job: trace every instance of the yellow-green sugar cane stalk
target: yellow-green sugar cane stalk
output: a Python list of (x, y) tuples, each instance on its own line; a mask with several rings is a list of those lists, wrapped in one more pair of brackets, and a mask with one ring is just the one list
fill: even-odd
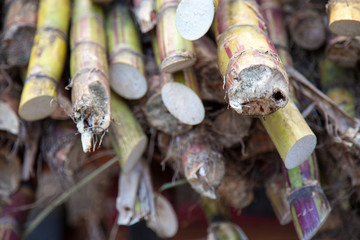
[(111, 110), (112, 122), (110, 126), (110, 138), (114, 149), (118, 156), (122, 170), (125, 173), (130, 171), (140, 159), (147, 146), (147, 138), (140, 125), (125, 102), (113, 92), (111, 94)]
[(106, 29), (108, 44), (108, 51), (110, 59), (109, 64), (110, 84), (112, 89), (121, 96), (127, 99), (138, 99), (144, 96), (147, 90), (147, 83), (145, 77), (145, 70), (144, 59), (141, 48), (140, 36), (136, 26), (130, 14), (130, 12), (126, 5), (121, 3), (112, 4), (112, 8), (108, 15), (106, 22)]
[(165, 106), (162, 100), (161, 93), (162, 87), (168, 82), (173, 80), (170, 76), (170, 74), (160, 73), (159, 69), (161, 62), (158, 49), (157, 40), (155, 34), (152, 34), (152, 42), (154, 57), (149, 57), (148, 66), (151, 65), (154, 70), (149, 74), (148, 79), (148, 86), (149, 88), (146, 96), (144, 108), (144, 112), (149, 123), (153, 127), (165, 133), (173, 136), (181, 134), (186, 132), (190, 130), (193, 126), (186, 124), (182, 123), (169, 112)]
[(67, 35), (69, 23), (70, 7), (70, 0), (41, 0), (39, 7), (37, 29), (32, 49), (26, 77), (19, 107), (19, 115), (24, 119), (28, 121), (33, 121), (45, 118), (52, 114), (57, 109), (57, 84), (62, 74), (65, 61), (67, 45)]
[(219, 2), (215, 18), (215, 32), (218, 48), (218, 63), (220, 72), (224, 80), (224, 86), (230, 106), (240, 114), (255, 116), (266, 116), (286, 106), (289, 98), (289, 84), (287, 75), (276, 50), (267, 35), (265, 23), (256, 2), (252, 0), (240, 0), (234, 1), (228, 0), (224, 0)]
[(182, 70), (191, 66), (195, 63), (196, 57), (193, 44), (192, 42), (181, 37), (181, 36), (177, 31), (175, 24), (175, 19), (176, 9), (178, 2), (177, 0), (156, 0), (157, 18), (157, 36), (161, 60), (161, 71), (169, 73), (173, 73), (177, 71)]
[(357, 0), (330, 0), (328, 4), (329, 22), (329, 27), (331, 31), (338, 35), (348, 36), (352, 37), (360, 35), (360, 2)]
[[(269, 134), (281, 157), (284, 163), (287, 168), (294, 168), (298, 166), (303, 162), (307, 160), (315, 148), (316, 144), (316, 137), (297, 108), (294, 102), (290, 99), (285, 108), (281, 109), (273, 114), (261, 119), (264, 126)], [(287, 50), (287, 41), (285, 29), (283, 25), (280, 5), (271, 0), (270, 1), (262, 0), (260, 3), (267, 23), (269, 34), (275, 45), (279, 47), (278, 51), (282, 61), (286, 65), (292, 65), (292, 59)]]
[(103, 25), (104, 18), (102, 8), (88, 0), (75, 0), (74, 2), (72, 17), (71, 42), (71, 60), (70, 58), (71, 70), (72, 103), (74, 115), (73, 118), (81, 135), (81, 139), (84, 152), (90, 151), (92, 144), (95, 149), (96, 141), (93, 145), (94, 136), (104, 133), (110, 124), (110, 94), (108, 68), (106, 54), (105, 32)]

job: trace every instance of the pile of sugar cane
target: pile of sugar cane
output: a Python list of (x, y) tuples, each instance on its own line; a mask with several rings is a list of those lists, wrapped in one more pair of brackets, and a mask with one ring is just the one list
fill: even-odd
[[(299, 239), (310, 239), (314, 236), (324, 237), (336, 235), (347, 212), (355, 211), (360, 198), (360, 139), (355, 90), (355, 78), (360, 76), (358, 61), (360, 57), (360, 3), (355, 0), (331, 0), (326, 4), (306, 1), (252, 0), (133, 0), (131, 4), (124, 0), (103, 1), (89, 0), (6, 0), (3, 6), (4, 19), (1, 40), (0, 83), (0, 196), (0, 236), (20, 239), (22, 232), (7, 222), (23, 225), (28, 213), (14, 214), (10, 209), (34, 202), (34, 179), (42, 179), (40, 160), (45, 160), (51, 171), (65, 185), (78, 189), (85, 184), (77, 179), (78, 172), (93, 158), (107, 159), (115, 155), (121, 170), (108, 171), (104, 181), (109, 183), (114, 176), (119, 178), (116, 204), (118, 225), (131, 225), (143, 219), (161, 238), (173, 237), (179, 229), (176, 214), (168, 200), (153, 188), (149, 163), (154, 160), (173, 169), (177, 178), (184, 179), (198, 193), (209, 224), (208, 239), (248, 239), (240, 227), (230, 221), (229, 206), (239, 211), (253, 202), (255, 182), (260, 181), (265, 188), (275, 214), (281, 224), (293, 223)], [(75, 219), (88, 213), (93, 217), (86, 219), (88, 228), (99, 224), (106, 215), (102, 209), (106, 185), (94, 184), (91, 189), (98, 199), (90, 199), (79, 191), (65, 190), (61, 202), (74, 195), (67, 203)], [(316, 56), (316, 77), (301, 65), (309, 56)], [(89, 181), (113, 165), (110, 160), (96, 168), (85, 178)], [(343, 185), (331, 191), (320, 186), (335, 186), (337, 181)], [(318, 79), (322, 92), (307, 78)], [(71, 202), (81, 201), (88, 202), (78, 209)], [(24, 233), (29, 233), (38, 223), (33, 221)], [(38, 222), (49, 213), (38, 214)], [(349, 200), (349, 194), (356, 199), (355, 204)], [(360, 221), (353, 213), (352, 222)], [(296, 51), (300, 56), (290, 55)]]

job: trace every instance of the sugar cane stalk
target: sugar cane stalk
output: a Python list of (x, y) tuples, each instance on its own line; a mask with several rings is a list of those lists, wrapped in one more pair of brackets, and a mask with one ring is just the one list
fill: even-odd
[(286, 106), (289, 96), (289, 85), (287, 75), (274, 46), (270, 41), (265, 31), (265, 25), (256, 2), (248, 0), (232, 1), (227, 0), (220, 2), (216, 13), (215, 24), (215, 34), (217, 39), (218, 49), (218, 63), (221, 74), (224, 79), (224, 85), (230, 106), (240, 114), (256, 116), (263, 116), (268, 115)]
[(297, 45), (307, 50), (315, 50), (319, 48), (323, 45), (326, 40), (326, 30), (322, 15), (315, 10), (310, 7), (306, 8), (308, 9), (303, 9), (295, 12), (291, 17), (289, 25), (289, 30), (291, 37)]
[(288, 224), (292, 219), (290, 211), (289, 204), (287, 201), (286, 190), (286, 188), (283, 176), (281, 174), (279, 175), (275, 175), (268, 179), (267, 179), (265, 187), (266, 187), (266, 194), (269, 199), (276, 216), (282, 226), (283, 225)]
[(161, 71), (169, 73), (173, 73), (177, 71), (182, 70), (191, 66), (195, 63), (196, 57), (193, 44), (191, 41), (183, 39), (177, 31), (175, 23), (176, 8), (178, 4), (178, 0), (156, 0), (157, 18), (158, 18), (157, 27), (157, 36), (161, 60)]
[(220, 74), (219, 69), (217, 62), (217, 52), (215, 44), (207, 37), (205, 36), (195, 41), (194, 40), (195, 51), (197, 56), (197, 60), (194, 65), (194, 69), (196, 73), (199, 80), (200, 90), (201, 99), (205, 100), (214, 101), (221, 103), (225, 103), (225, 92), (222, 86), (222, 78)]
[(110, 125), (110, 96), (108, 68), (106, 55), (105, 36), (103, 25), (104, 16), (101, 7), (93, 3), (89, 0), (76, 0), (73, 7), (72, 24), (71, 49), (72, 49), (70, 62), (72, 79), (71, 83), (72, 91), (72, 103), (74, 115), (74, 120), (81, 135), (81, 139), (84, 152), (90, 151), (94, 135), (103, 134)]
[(326, 58), (338, 65), (344, 67), (355, 68), (357, 63), (359, 59), (360, 47), (360, 36), (354, 37), (340, 36), (332, 35), (329, 39), (325, 52)]
[(153, 29), (156, 24), (156, 11), (155, 0), (133, 0), (134, 9), (133, 7), (133, 9), (135, 17), (142, 33), (146, 33)]
[(248, 238), (239, 226), (231, 222), (221, 222), (219, 223), (215, 223), (211, 225), (209, 230), (208, 231), (208, 235), (207, 240), (247, 240)]
[[(172, 126), (177, 126), (179, 121), (186, 125), (193, 125), (201, 123), (205, 116), (205, 110), (200, 98), (199, 97), (199, 88), (195, 73), (191, 68), (172, 74), (162, 73), (161, 76), (161, 88), (159, 89), (161, 92), (161, 99), (162, 103), (170, 113), (171, 115), (175, 117), (176, 121), (174, 121), (171, 116), (168, 118)], [(161, 53), (159, 47), (160, 46), (154, 35), (152, 35), (152, 44), (156, 63), (160, 69), (161, 67)], [(181, 131), (184, 130), (184, 132), (190, 129), (188, 126), (184, 126), (177, 130)], [(170, 135), (176, 135), (175, 133)]]
[(124, 101), (119, 98), (115, 93), (111, 93), (111, 109), (112, 117), (113, 121), (110, 126), (110, 136), (112, 143), (114, 149), (118, 156), (122, 170), (125, 173), (130, 171), (140, 159), (147, 146), (147, 138), (143, 131), (141, 127)]
[(290, 170), (284, 169), (283, 173), (287, 182), (288, 190), (288, 199), (296, 231), (300, 239), (311, 239), (325, 222), (331, 210), (330, 204), (327, 199), (320, 186), (318, 168), (315, 153), (310, 158), (298, 167)]
[(162, 238), (170, 238), (174, 236), (177, 232), (178, 230), (178, 222), (176, 214), (171, 204), (165, 197), (160, 194), (154, 194), (155, 208), (155, 216), (147, 219), (147, 226), (155, 231), (158, 236)]
[(329, 14), (329, 27), (331, 31), (338, 35), (349, 36), (353, 37), (360, 35), (360, 2), (356, 0), (330, 0), (327, 6)]
[[(292, 100), (290, 99), (286, 107), (265, 118), (261, 119), (263, 124), (270, 136), (287, 168), (294, 168), (298, 166), (308, 158), (315, 148), (316, 144), (316, 137), (304, 119)], [(273, 1), (260, 0), (269, 31), (270, 36), (273, 40), (275, 45), (279, 46), (279, 53), (285, 65), (292, 65), (292, 60), (287, 50), (287, 44), (286, 35), (283, 23), (280, 5)]]
[(3, 239), (19, 240), (22, 239), (22, 234), (23, 228), (28, 216), (29, 210), (19, 210), (19, 208), (25, 205), (28, 205), (33, 203), (35, 199), (34, 189), (24, 184), (23, 184), (19, 190), (15, 194), (11, 196), (10, 202), (3, 205), (0, 212), (0, 238)]
[(25, 0), (13, 0), (6, 6), (8, 9), (5, 17), (3, 35), (1, 42), (1, 46), (2, 52), (5, 58), (7, 63), (12, 66), (26, 66), (29, 60), (33, 43), (33, 39), (35, 35), (36, 29), (36, 23), (37, 17), (36, 17), (38, 6), (38, 0), (33, 0), (29, 1)]
[[(161, 151), (165, 156), (166, 162), (173, 168), (175, 172), (185, 176), (189, 182), (189, 175), (185, 175), (185, 167), (189, 168), (188, 172), (198, 174), (200, 178), (193, 182), (195, 191), (197, 188), (202, 196), (213, 196), (220, 197), (220, 200), (238, 210), (240, 210), (251, 203), (253, 199), (252, 185), (246, 178), (239, 173), (239, 166), (229, 161), (225, 161), (225, 175), (222, 177), (224, 169), (223, 163), (221, 163), (222, 157), (219, 151), (218, 146), (214, 145), (215, 141), (205, 137), (197, 132), (200, 130), (195, 130), (185, 135), (175, 137), (171, 137), (164, 134), (158, 134), (158, 144)], [(211, 140), (209, 152), (213, 158), (200, 158), (205, 156), (207, 152), (202, 150), (208, 150), (198, 145), (194, 145), (194, 148), (187, 144), (195, 142), (191, 138), (196, 139), (197, 136), (199, 142), (204, 141), (207, 145)], [(203, 159), (204, 161), (200, 161), (198, 165), (194, 165), (195, 161), (184, 162), (184, 157), (190, 156), (190, 160), (199, 160)], [(210, 174), (206, 175), (206, 169), (209, 169)], [(206, 195), (202, 192), (207, 189)], [(197, 175), (192, 175), (190, 177), (194, 177)], [(217, 190), (214, 194), (213, 190)], [(217, 184), (221, 181), (220, 185)]]
[(149, 75), (148, 80), (148, 84), (149, 88), (146, 97), (144, 109), (144, 112), (148, 121), (150, 125), (156, 129), (166, 133), (173, 136), (181, 134), (186, 132), (190, 130), (193, 126), (186, 124), (182, 123), (170, 113), (165, 106), (162, 100), (161, 95), (161, 90), (164, 85), (170, 81), (173, 81), (169, 74), (164, 73), (160, 73), (160, 70), (159, 70), (161, 63), (157, 41), (156, 36), (153, 31), (152, 38), (153, 56), (149, 57), (147, 65), (148, 67), (152, 68)]
[(69, 0), (62, 1), (42, 0), (40, 3), (38, 16), (37, 31), (31, 53), (30, 61), (28, 66), (28, 70), (19, 106), (19, 115), (24, 119), (30, 121), (39, 120), (45, 118), (53, 113), (58, 105), (56, 104), (57, 94), (56, 85), (61, 76), (63, 70), (66, 54), (66, 50), (67, 34), (69, 22), (70, 4)]
[(109, 69), (110, 77), (110, 84), (112, 89), (121, 96), (128, 99), (138, 99), (144, 96), (147, 90), (147, 83), (144, 75), (145, 73), (145, 69), (141, 46), (140, 37), (134, 22), (126, 5), (119, 3), (114, 4), (107, 18), (106, 24), (106, 28), (108, 43), (108, 51), (110, 58), (110, 65)]
[(185, 148), (181, 157), (185, 176), (190, 184), (197, 192), (203, 196), (214, 199), (216, 198), (216, 189), (223, 179), (225, 172), (224, 158), (217, 148), (204, 138), (206, 137), (198, 131), (192, 131), (181, 139), (179, 143)]
[(354, 103), (355, 97), (351, 91), (351, 87), (355, 84), (354, 73), (348, 70), (338, 66), (326, 59), (323, 59), (320, 63), (319, 67), (320, 71), (320, 75), (321, 83), (323, 89), (327, 96), (334, 101), (337, 105), (351, 116), (354, 117), (355, 115), (355, 107)]
[(223, 206), (219, 200), (214, 200), (206, 198), (202, 198), (202, 206), (207, 218), (209, 224), (207, 240), (247, 240), (247, 237), (241, 229), (240, 227), (233, 223), (229, 219), (229, 213), (227, 209)]
[(139, 221), (144, 218), (154, 218), (155, 214), (155, 210), (154, 199), (153, 191), (151, 183), (150, 173), (148, 164), (143, 160), (138, 162), (137, 162), (136, 166), (127, 173), (121, 172), (119, 179), (119, 189), (118, 196), (116, 202), (116, 207), (119, 213), (119, 216), (117, 222), (120, 225), (131, 225)]
[(176, 27), (180, 35), (184, 38), (188, 40), (195, 40), (201, 38), (209, 29), (213, 21), (214, 17), (215, 10), (218, 4), (218, 0), (181, 0), (177, 8), (176, 13)]
[(187, 124), (191, 125), (195, 125), (201, 123), (205, 116), (205, 109), (203, 104), (199, 96), (200, 94), (198, 84), (195, 73), (192, 68), (189, 68), (171, 75), (163, 76), (165, 77), (169, 77), (173, 80), (168, 82), (161, 88), (161, 94), (162, 100), (168, 111), (176, 118), (181, 122)]

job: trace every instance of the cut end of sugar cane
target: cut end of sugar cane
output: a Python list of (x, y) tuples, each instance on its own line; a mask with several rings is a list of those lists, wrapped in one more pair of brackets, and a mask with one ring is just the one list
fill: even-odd
[(187, 124), (182, 123), (171, 114), (167, 110), (161, 98), (161, 94), (156, 94), (149, 98), (145, 105), (144, 113), (145, 113), (147, 120), (151, 126), (167, 134), (174, 136), (179, 135), (188, 131), (193, 127)]
[(306, 161), (311, 154), (315, 149), (317, 140), (315, 135), (310, 128), (293, 102), (290, 100), (286, 107), (264, 118), (261, 118), (261, 120), (285, 165), (288, 168), (295, 168), (303, 162)]
[(309, 135), (304, 136), (296, 141), (288, 151), (284, 160), (284, 163), (287, 169), (291, 169), (297, 167), (307, 159), (315, 149), (316, 144), (317, 140), (315, 136), (313, 134), (309, 134)]
[(178, 230), (178, 223), (177, 216), (172, 206), (168, 200), (166, 198), (159, 194), (154, 194), (155, 208), (156, 213), (154, 218), (149, 218), (147, 221), (147, 226), (157, 233), (157, 235), (162, 238), (169, 238), (174, 237)]
[(181, 70), (191, 67), (196, 61), (196, 60), (195, 56), (189, 56), (189, 54), (184, 54), (178, 53), (177, 55), (171, 56), (168, 57), (163, 60), (161, 64), (161, 71), (167, 73), (174, 73)]
[[(22, 119), (29, 121), (34, 121), (43, 119), (51, 115), (56, 109), (58, 105), (56, 101), (57, 97), (56, 85), (54, 81), (46, 78), (41, 78), (42, 83), (37, 79), (31, 79), (26, 82), (23, 89), (19, 106), (19, 114)], [(41, 88), (39, 88), (38, 84), (41, 84)]]
[(344, 36), (348, 36), (352, 37), (360, 35), (360, 2), (357, 0), (331, 0), (328, 5), (329, 9), (329, 27), (332, 32), (338, 35)]
[(110, 64), (109, 71), (111, 88), (118, 94), (123, 97), (127, 99), (132, 99), (130, 100), (138, 99), (142, 97), (146, 94), (147, 88), (147, 82), (143, 74), (142, 74), (135, 68), (127, 64), (120, 63)]
[(213, 21), (215, 9), (213, 0), (200, 1), (198, 0), (182, 0), (177, 7), (175, 23), (176, 23), (176, 27), (179, 33), (184, 39), (191, 40), (195, 40), (201, 38), (209, 29)]
[(273, 60), (271, 56), (267, 56), (267, 54), (255, 53), (255, 52), (238, 57), (230, 67), (228, 72), (225, 77), (228, 101), (231, 107), (240, 114), (255, 116), (263, 116), (268, 115), (286, 106), (289, 98), (289, 89), (287, 76), (279, 62)]
[(171, 82), (164, 85), (161, 91), (162, 100), (164, 104), (170, 113), (176, 118), (180, 121), (186, 124), (192, 125), (196, 125), (202, 122), (205, 116), (205, 110), (202, 102), (198, 95), (191, 89), (183, 84), (175, 82)]
[[(91, 74), (85, 73), (76, 76), (76, 82), (73, 78), (72, 96), (74, 117), (74, 120), (81, 135), (82, 144), (84, 152), (90, 152), (94, 136), (102, 133), (110, 126), (110, 112), (109, 105), (110, 99), (108, 91), (100, 81), (100, 79), (105, 77), (101, 73), (93, 72)], [(81, 95), (81, 99), (77, 97)]]
[(339, 20), (335, 22), (332, 22), (329, 26), (330, 30), (335, 33), (342, 36), (359, 36), (360, 34), (360, 21), (355, 21), (348, 19), (350, 20)]

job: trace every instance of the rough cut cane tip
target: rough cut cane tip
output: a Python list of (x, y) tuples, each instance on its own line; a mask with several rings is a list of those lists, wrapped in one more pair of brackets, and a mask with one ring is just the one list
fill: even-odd
[(214, 7), (213, 0), (206, 0), (208, 1), (200, 0), (182, 0), (177, 8), (175, 21), (177, 30), (182, 37), (188, 40), (195, 40), (201, 38), (209, 29), (213, 21), (215, 9)]
[(226, 82), (227, 94), (230, 106), (237, 112), (240, 114), (254, 116), (266, 116), (286, 106), (289, 98), (289, 88), (287, 75), (281, 64), (270, 58), (273, 58), (265, 54), (258, 55), (248, 54), (237, 59), (230, 67), (226, 76)]

